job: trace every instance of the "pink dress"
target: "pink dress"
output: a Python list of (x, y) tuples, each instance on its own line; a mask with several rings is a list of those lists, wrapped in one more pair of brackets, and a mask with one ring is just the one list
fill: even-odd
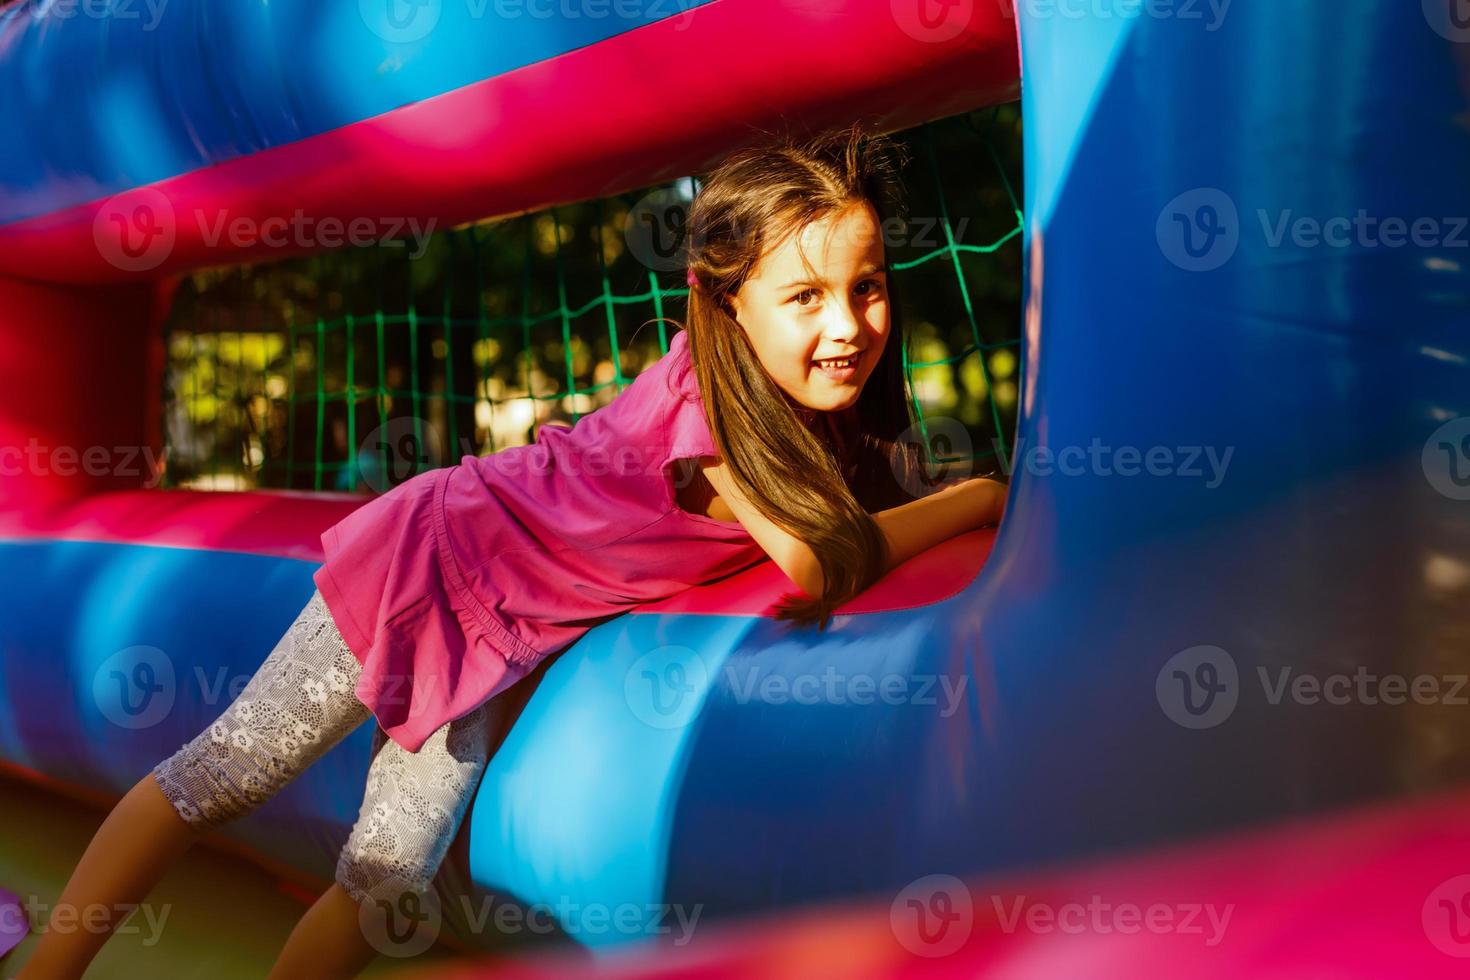
[(535, 442), (418, 475), (359, 508), (321, 535), (326, 559), (313, 577), (336, 623), (363, 668), (355, 693), (391, 738), (414, 753), (434, 731), (509, 687), (597, 624), (637, 606), (740, 571), (767, 557), (742, 525), (684, 511), (677, 504), (669, 465), (678, 458), (716, 455), (683, 331), (672, 339), (669, 352), (641, 372), (611, 403), (581, 418), (572, 429), (542, 426)]

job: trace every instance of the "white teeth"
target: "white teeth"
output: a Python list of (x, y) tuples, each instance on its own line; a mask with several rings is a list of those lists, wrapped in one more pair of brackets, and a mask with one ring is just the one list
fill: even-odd
[(817, 361), (818, 364), (825, 367), (840, 368), (850, 366), (856, 358), (850, 357), (842, 359), (822, 360)]

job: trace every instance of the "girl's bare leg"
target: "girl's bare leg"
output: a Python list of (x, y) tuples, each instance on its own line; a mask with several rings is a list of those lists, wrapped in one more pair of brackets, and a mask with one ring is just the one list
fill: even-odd
[(487, 763), (492, 715), (489, 702), (433, 732), (417, 753), (409, 753), (376, 728), (373, 754), (359, 817), (339, 858), (335, 884), (322, 895), (294, 929), (270, 975), (270, 980), (290, 980), (304, 976), (345, 980), (355, 976), (380, 952), (400, 959), (426, 951), (437, 938), (442, 919), (434, 880), (479, 785)]
[(361, 667), (339, 634), (318, 591), (314, 594), (233, 703), (213, 723), (152, 770), (121, 799), (98, 830), (64, 889), (58, 904), (78, 909), (69, 921), (79, 923), (64, 930), (45, 929), (18, 980), (70, 980), (81, 976), (131, 906), (141, 902), (179, 856), (200, 836), (255, 809), (372, 715), (353, 693)]
[(309, 977), (319, 980), (350, 980), (368, 966), (379, 952), (369, 941), (359, 919), (359, 904), (339, 884), (335, 883), (311, 906), (293, 930), (266, 980), (298, 980)]
[(42, 930), (35, 949), (15, 980), (69, 980), (79, 978), (132, 906), (142, 901), (178, 857), (201, 835), (182, 820), (150, 773), (140, 780), (117, 804), (92, 839), (58, 899), (57, 909), (67, 909), (67, 921), (74, 924), (65, 931)]

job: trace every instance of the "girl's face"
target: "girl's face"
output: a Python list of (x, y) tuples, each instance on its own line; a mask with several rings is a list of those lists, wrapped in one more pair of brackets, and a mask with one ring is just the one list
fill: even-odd
[[(813, 222), (766, 251), (738, 291), (729, 298), (735, 314), (765, 370), (786, 394), (806, 408), (836, 412), (854, 404), (881, 355), (890, 325), (884, 250), (877, 214), (869, 203), (865, 202)], [(849, 366), (821, 365), (819, 361), (851, 357)], [(803, 252), (812, 268), (802, 261)]]

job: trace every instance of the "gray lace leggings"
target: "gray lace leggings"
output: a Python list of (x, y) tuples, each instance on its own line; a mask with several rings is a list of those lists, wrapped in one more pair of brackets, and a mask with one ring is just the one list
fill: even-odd
[[(151, 771), (166, 796), (188, 825), (205, 832), (243, 815), (271, 797), (372, 714), (354, 695), (361, 667), (337, 629), (318, 590), (310, 600), (233, 703), (214, 722)], [(396, 903), (408, 889), (422, 895), (430, 886), (457, 831), (486, 764), (489, 735), (488, 704), (442, 727), (415, 754), (406, 751), (375, 725), (374, 748), (359, 816), (337, 863), (335, 879), (358, 903), (377, 898)]]

